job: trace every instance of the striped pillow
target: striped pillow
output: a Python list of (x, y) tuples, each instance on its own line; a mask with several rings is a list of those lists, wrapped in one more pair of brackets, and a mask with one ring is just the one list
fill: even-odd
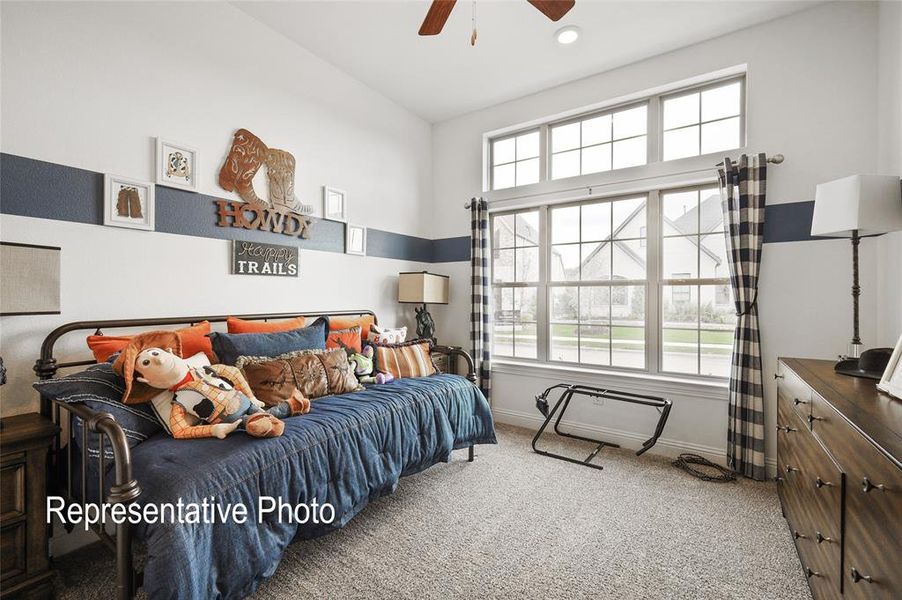
[(407, 378), (428, 376), (438, 372), (431, 358), (431, 342), (427, 340), (415, 340), (398, 344), (383, 344), (373, 343), (376, 370), (383, 373), (388, 373), (397, 378)]

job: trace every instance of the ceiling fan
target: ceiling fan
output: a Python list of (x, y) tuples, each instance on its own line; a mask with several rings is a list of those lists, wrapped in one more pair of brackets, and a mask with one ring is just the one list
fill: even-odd
[[(420, 36), (428, 36), (440, 34), (457, 0), (433, 0), (425, 18), (418, 32)], [(561, 19), (575, 5), (575, 0), (528, 0), (528, 2), (550, 19), (555, 22)], [(474, 33), (470, 43), (475, 43), (475, 27)]]

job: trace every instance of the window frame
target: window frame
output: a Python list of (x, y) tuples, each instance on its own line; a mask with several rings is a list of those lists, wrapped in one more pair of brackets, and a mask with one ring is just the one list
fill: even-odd
[[(488, 160), (487, 164), (488, 170), (489, 190), (495, 191), (516, 189), (525, 185), (533, 185), (537, 182), (526, 184), (518, 185), (516, 178), (516, 167), (518, 162), (524, 162), (528, 160), (538, 159), (539, 167), (539, 177), (538, 182), (545, 181), (546, 170), (544, 152), (546, 133), (541, 126), (534, 126), (488, 139)], [(540, 133), (538, 143), (539, 151), (539, 155), (519, 160), (517, 157), (516, 142), (516, 138), (536, 132)], [(495, 143), (508, 140), (509, 139), (514, 139), (514, 161), (494, 165), (494, 147)], [(503, 188), (494, 188), (494, 170), (496, 166), (503, 166), (506, 165), (514, 165), (514, 185)]]
[[(657, 96), (658, 111), (658, 120), (656, 129), (658, 140), (656, 155), (660, 162), (670, 162), (701, 157), (719, 153), (732, 151), (745, 146), (747, 142), (746, 137), (747, 107), (746, 100), (746, 73), (738, 75), (733, 75), (710, 80), (700, 84), (683, 88)], [(665, 101), (691, 95), (697, 93), (701, 96), (702, 92), (727, 85), (737, 81), (740, 85), (740, 96), (739, 101), (740, 111), (738, 115), (705, 121), (701, 118), (702, 105), (699, 101), (699, 121), (693, 125), (699, 126), (699, 154), (670, 159), (664, 159), (664, 139), (666, 131), (674, 131), (693, 126), (691, 125), (665, 130), (664, 125), (664, 105)], [(739, 147), (720, 150), (708, 153), (702, 152), (702, 125), (732, 118), (738, 117), (740, 127), (739, 136)]]

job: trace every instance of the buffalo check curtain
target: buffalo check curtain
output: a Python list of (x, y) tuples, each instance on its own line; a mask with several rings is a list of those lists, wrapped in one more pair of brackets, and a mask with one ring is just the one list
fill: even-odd
[(744, 154), (735, 165), (728, 156), (719, 172), (728, 259), (737, 320), (733, 346), (729, 393), (727, 456), (729, 468), (747, 477), (758, 480), (765, 480), (763, 389), (757, 306), (759, 273), (765, 220), (766, 158), (763, 153), (750, 158)]
[(473, 198), (470, 203), (471, 219), (471, 295), (472, 302), (471, 321), (471, 336), (472, 356), (475, 363), (479, 386), (486, 398), (490, 398), (491, 380), (490, 374), (491, 360), (491, 296), (488, 247), (489, 219), (487, 202), (481, 198)]

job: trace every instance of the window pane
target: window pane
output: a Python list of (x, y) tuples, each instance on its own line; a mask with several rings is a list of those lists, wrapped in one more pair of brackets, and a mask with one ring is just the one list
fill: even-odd
[(520, 248), (516, 249), (516, 266), (515, 273), (517, 282), (533, 282), (538, 281), (539, 275), (539, 250), (536, 246), (532, 248)]
[(550, 360), (557, 361), (578, 362), (579, 358), (578, 351), (578, 326), (574, 324), (552, 324), (550, 327), (551, 334), (550, 353)]
[(614, 366), (637, 368), (645, 368), (645, 328), (638, 327), (612, 326), (611, 331), (611, 349), (612, 355), (610, 363)]
[(493, 248), (510, 247), (514, 245), (514, 215), (505, 215), (503, 216), (497, 216), (493, 218), (492, 244)]
[(614, 113), (613, 118), (613, 135), (614, 139), (620, 139), (645, 134), (647, 129), (647, 106), (644, 105), (631, 109)]
[(611, 317), (613, 325), (634, 326), (645, 326), (646, 297), (644, 284), (635, 286), (613, 286), (610, 291), (611, 297)]
[(666, 238), (662, 239), (662, 251), (663, 261), (661, 279), (698, 279), (698, 249), (696, 236)]
[(664, 132), (663, 141), (663, 156), (664, 160), (671, 160), (691, 156), (695, 156), (699, 154), (699, 126), (693, 126)]
[(519, 321), (526, 322), (535, 322), (537, 319), (537, 288), (519, 288), (514, 290), (513, 299), (513, 306)]
[(512, 162), (515, 160), (515, 138), (509, 138), (502, 140), (493, 142), (493, 149), (492, 156), (494, 165)]
[(558, 179), (568, 177), (576, 176), (580, 174), (580, 150), (570, 151), (552, 155), (552, 179)]
[(521, 358), (537, 358), (537, 350), (536, 323), (522, 323), (514, 327), (514, 356)]
[(552, 243), (579, 242), (579, 231), (580, 209), (579, 205), (561, 208), (555, 208), (551, 210), (552, 232)]
[(597, 365), (610, 365), (610, 328), (606, 326), (580, 326), (579, 331), (580, 336), (579, 343), (580, 348), (579, 359), (581, 363)]
[(582, 149), (582, 174), (586, 174), (598, 172), (606, 171), (611, 169), (611, 144), (603, 144)]
[(613, 214), (613, 238), (639, 237), (640, 233), (640, 227), (646, 225), (645, 210), (646, 196), (641, 196), (634, 198), (620, 200), (613, 202), (612, 210)]
[(580, 302), (579, 317), (581, 324), (587, 325), (607, 324), (610, 319), (610, 287), (605, 286), (590, 287), (586, 286), (580, 288), (579, 297)]
[(716, 233), (701, 237), (700, 257), (700, 277), (705, 278), (726, 278), (730, 276), (726, 253), (726, 243), (724, 233)]
[(689, 285), (685, 286), (662, 286), (662, 370), (696, 374), (698, 369), (698, 286)]
[(663, 120), (664, 129), (666, 130), (685, 126), (695, 124), (699, 122), (699, 94), (695, 93), (679, 97), (666, 99), (663, 104), (664, 115)]
[(719, 232), (723, 231), (723, 215), (721, 194), (718, 188), (706, 188), (699, 190), (699, 195), (701, 207), (700, 222), (700, 232), (704, 233), (711, 232)]
[(538, 211), (516, 213), (516, 246), (535, 246), (539, 244), (539, 216)]
[(552, 152), (555, 153), (567, 150), (571, 150), (580, 146), (580, 122), (559, 126), (551, 128), (552, 144)]
[(612, 115), (606, 115), (586, 120), (582, 122), (582, 146), (589, 146), (610, 141), (611, 139)]
[(646, 250), (639, 239), (635, 240), (615, 241), (613, 247), (613, 279), (646, 279)]
[(701, 95), (701, 102), (702, 108), (701, 113), (703, 121), (709, 121), (726, 117), (740, 114), (741, 98), (741, 84), (739, 81), (720, 87), (704, 91)]
[(506, 164), (508, 165), (497, 166), (493, 168), (493, 189), (500, 189), (512, 187), (514, 186), (515, 168), (514, 164)]
[(539, 131), (534, 132), (519, 136), (516, 139), (516, 160), (521, 160), (539, 156)]
[(534, 158), (523, 161), (518, 161), (516, 164), (516, 185), (523, 185), (535, 183), (539, 181), (539, 158)]
[(611, 232), (611, 202), (602, 202), (604, 203), (587, 204), (582, 206), (582, 215), (581, 219), (582, 235), (582, 241), (597, 241), (609, 239)]
[(647, 164), (647, 139), (645, 135), (637, 138), (614, 142), (613, 147), (613, 168), (616, 169)]
[(552, 246), (551, 265), (551, 277), (553, 281), (573, 281), (578, 280), (579, 276), (580, 259), (579, 244), (570, 244)]
[[(700, 316), (700, 374), (727, 377), (730, 371), (733, 337), (736, 321), (735, 311), (731, 301), (728, 286), (720, 286), (709, 285), (700, 287), (700, 301), (701, 305)], [(726, 297), (722, 294), (727, 287)]]
[(698, 223), (699, 219), (698, 210), (698, 191), (686, 191), (684, 192), (670, 192), (662, 194), (662, 211), (664, 216), (663, 231), (663, 236), (694, 234), (698, 232)]
[(707, 123), (702, 125), (702, 131), (701, 152), (704, 154), (721, 150), (734, 149), (740, 147), (740, 121), (738, 117)]
[(494, 253), (494, 259), (492, 269), (492, 273), (493, 281), (498, 282), (509, 282), (513, 281), (514, 269), (514, 250), (496, 250)]
[(581, 277), (583, 281), (600, 280), (609, 280), (611, 271), (611, 247), (609, 242), (595, 243), (582, 244), (581, 255)]
[(576, 323), (578, 316), (578, 288), (574, 286), (556, 286), (551, 288), (551, 322)]
[(506, 322), (510, 324), (513, 318), (514, 296), (514, 288), (505, 287), (503, 288), (495, 288), (495, 310), (500, 310), (504, 312), (500, 319), (502, 323)]
[(496, 319), (493, 326), (493, 354), (497, 356), (513, 356), (513, 326), (500, 322)]

